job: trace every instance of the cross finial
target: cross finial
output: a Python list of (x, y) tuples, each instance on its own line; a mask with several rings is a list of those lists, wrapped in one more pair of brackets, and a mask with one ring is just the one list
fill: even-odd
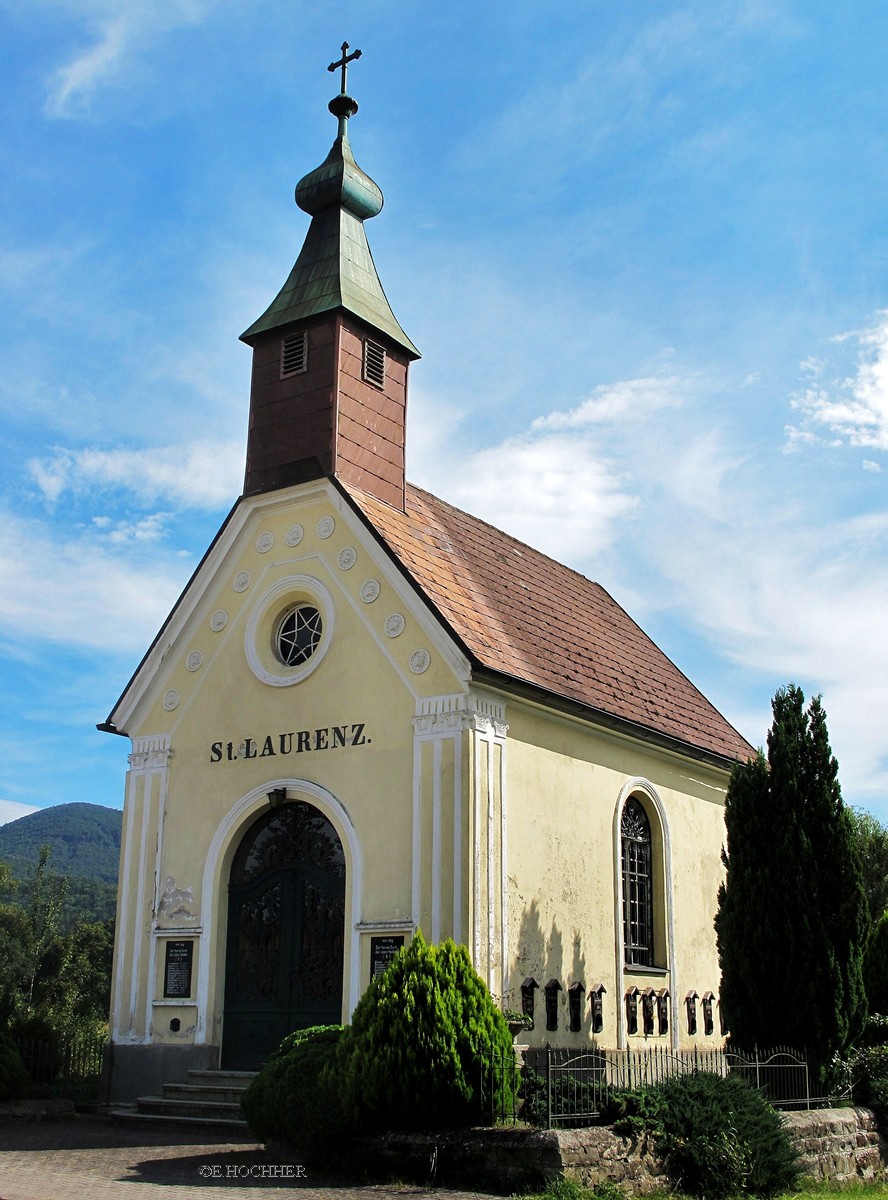
[(342, 56), (340, 60), (333, 62), (328, 66), (328, 71), (333, 72), (337, 69), (341, 69), (342, 74), (341, 85), (341, 94), (346, 94), (347, 88), (347, 65), (348, 63), (361, 57), (362, 51), (359, 49), (350, 54), (346, 54), (349, 48), (349, 42), (343, 42), (341, 48), (342, 52)]

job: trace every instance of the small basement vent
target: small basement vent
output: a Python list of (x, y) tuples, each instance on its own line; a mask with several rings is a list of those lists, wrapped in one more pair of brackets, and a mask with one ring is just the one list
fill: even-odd
[(307, 330), (303, 330), (287, 335), (282, 341), (281, 372), (281, 378), (298, 373), (304, 373), (307, 368)]
[(386, 372), (386, 350), (382, 345), (366, 338), (364, 344), (364, 365), (363, 374), (365, 380), (380, 389), (384, 388)]

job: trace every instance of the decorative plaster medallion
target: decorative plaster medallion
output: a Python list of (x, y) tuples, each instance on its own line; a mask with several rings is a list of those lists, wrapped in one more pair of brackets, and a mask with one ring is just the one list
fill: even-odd
[(338, 562), (341, 569), (345, 571), (351, 569), (354, 565), (357, 559), (357, 553), (355, 549), (351, 547), (347, 547), (342, 550), (338, 557)]
[(274, 535), (269, 531), (263, 531), (258, 537), (256, 543), (256, 548), (259, 553), (266, 553), (271, 549), (274, 544)]
[(361, 598), (365, 603), (369, 604), (376, 600), (380, 593), (380, 585), (378, 581), (374, 579), (368, 579), (362, 584), (361, 591)]
[(233, 586), (235, 591), (241, 593), (245, 591), (250, 586), (250, 574), (246, 571), (242, 571), (234, 578)]
[(187, 655), (186, 662), (186, 667), (190, 672), (194, 672), (198, 670), (202, 664), (203, 660), (202, 653), (198, 650), (194, 650)]
[(387, 635), (392, 638), (398, 637), (404, 630), (406, 625), (406, 621), (403, 615), (399, 613), (393, 613), (386, 620), (384, 628)]
[(430, 665), (431, 659), (429, 652), (426, 649), (422, 648), (414, 651), (409, 660), (409, 666), (412, 673), (416, 674), (420, 674), (426, 671)]
[(335, 522), (333, 517), (329, 516), (325, 516), (318, 522), (316, 531), (318, 536), (323, 539), (329, 538), (335, 530)]
[(165, 710), (170, 711), (174, 710), (178, 706), (179, 700), (179, 692), (175, 689), (169, 689), (165, 694), (163, 698), (163, 706)]
[(298, 523), (290, 526), (286, 534), (285, 539), (288, 546), (294, 547), (300, 544), (304, 535), (304, 528)]
[(213, 632), (220, 632), (225, 626), (228, 619), (228, 613), (223, 609), (218, 609), (212, 616), (210, 620), (210, 627)]

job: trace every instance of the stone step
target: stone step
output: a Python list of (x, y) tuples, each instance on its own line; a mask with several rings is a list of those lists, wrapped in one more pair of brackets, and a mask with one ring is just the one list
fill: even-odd
[(188, 1085), (201, 1086), (220, 1086), (240, 1089), (244, 1090), (255, 1077), (257, 1072), (253, 1071), (207, 1070), (189, 1070), (187, 1079)]
[(186, 1100), (193, 1103), (214, 1102), (228, 1103), (237, 1105), (246, 1088), (227, 1085), (169, 1083), (163, 1085), (163, 1097), (172, 1100)]
[(190, 1100), (171, 1099), (157, 1096), (138, 1097), (137, 1106), (139, 1113), (155, 1115), (232, 1120), (243, 1121), (239, 1103), (228, 1103), (216, 1101), (201, 1101), (196, 1103)]
[(227, 1133), (239, 1142), (254, 1142), (245, 1121), (209, 1116), (176, 1116), (141, 1112), (134, 1107), (121, 1106), (110, 1110), (113, 1124), (146, 1129), (153, 1128), (174, 1128), (206, 1129), (219, 1133)]

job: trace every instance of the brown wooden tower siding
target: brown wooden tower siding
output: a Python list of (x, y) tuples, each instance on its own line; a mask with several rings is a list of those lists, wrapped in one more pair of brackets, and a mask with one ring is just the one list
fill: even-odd
[[(404, 458), (408, 359), (403, 350), (380, 333), (340, 310), (316, 320), (272, 331), (254, 342), (248, 447), (244, 494), (248, 495), (284, 487), (313, 478), (333, 475), (402, 511), (405, 503), (405, 469)], [(303, 328), (307, 331), (306, 371), (282, 377), (281, 367), (283, 338)], [(368, 337), (386, 349), (385, 386), (381, 389), (364, 380), (364, 341)]]

